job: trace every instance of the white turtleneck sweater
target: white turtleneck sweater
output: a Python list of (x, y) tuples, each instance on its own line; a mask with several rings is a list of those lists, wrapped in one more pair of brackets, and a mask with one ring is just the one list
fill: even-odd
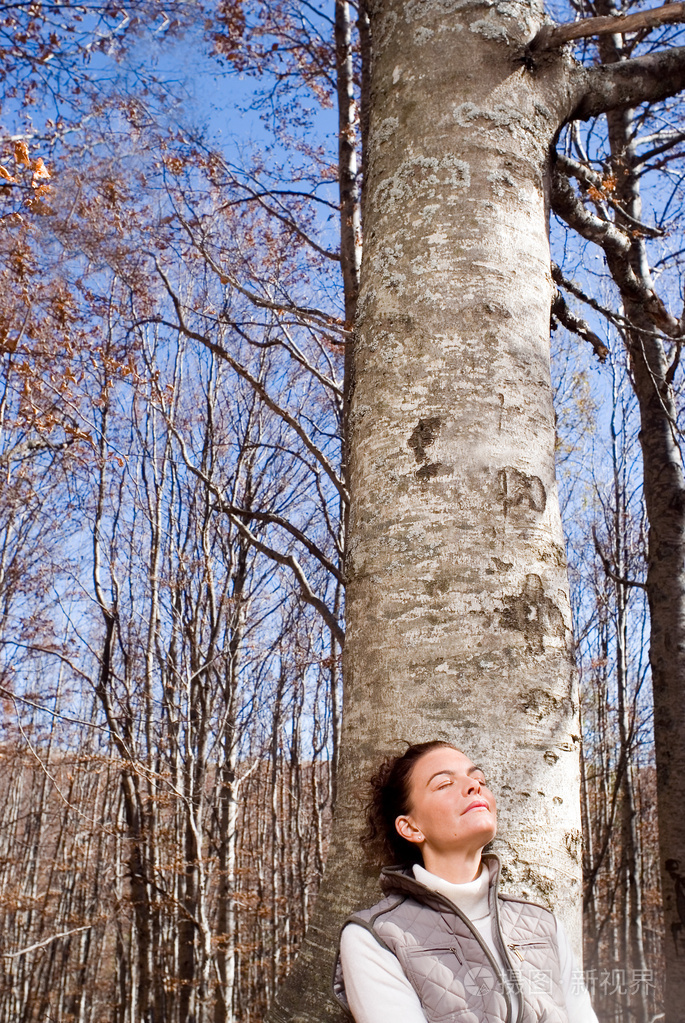
[[(427, 1023), (419, 999), (394, 954), (382, 946), (366, 928), (351, 923), (344, 928), (341, 939), (340, 956), (348, 1002), (356, 1023)], [(504, 964), (494, 944), (488, 901), (489, 873), (483, 869), (474, 881), (464, 884), (454, 884), (428, 872), (418, 864), (413, 866), (414, 878), (427, 887), (443, 895), (461, 910), (478, 931), (505, 975)], [(570, 1023), (598, 1023), (587, 991), (579, 982), (579, 975), (563, 928), (557, 921), (557, 938), (560, 955), (562, 984)], [(518, 997), (510, 990), (514, 1020), (518, 1010)]]

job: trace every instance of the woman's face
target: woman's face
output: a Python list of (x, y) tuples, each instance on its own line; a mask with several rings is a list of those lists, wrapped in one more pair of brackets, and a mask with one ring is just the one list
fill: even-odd
[(425, 754), (416, 762), (410, 776), (409, 811), (396, 819), (397, 830), (404, 838), (421, 845), (423, 854), (428, 849), (441, 856), (457, 853), (471, 854), (480, 851), (496, 834), (496, 799), (487, 786), (483, 772), (463, 752), (447, 747), (438, 747)]

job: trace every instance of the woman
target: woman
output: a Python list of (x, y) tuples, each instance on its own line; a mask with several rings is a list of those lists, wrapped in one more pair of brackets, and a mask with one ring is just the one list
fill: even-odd
[(336, 996), (357, 1023), (433, 1023), (450, 1020), (471, 1023), (597, 1023), (586, 989), (580, 984), (565, 934), (548, 909), (498, 893), (499, 859), (482, 851), (496, 833), (496, 803), (480, 768), (454, 746), (440, 741), (410, 746), (402, 756), (388, 759), (371, 781), (373, 796), (368, 808), (367, 844), (380, 846), (384, 860), (406, 865), (383, 868), (380, 881), (386, 897), (371, 909), (352, 915), (343, 927), (335, 984)]

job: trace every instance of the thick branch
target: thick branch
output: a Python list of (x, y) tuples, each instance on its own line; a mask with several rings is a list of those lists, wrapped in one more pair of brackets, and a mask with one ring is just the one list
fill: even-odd
[[(564, 276), (558, 265), (552, 263), (551, 268), (552, 277), (557, 286), (570, 294), (594, 310), (615, 327), (624, 339), (626, 331), (630, 330), (636, 337), (645, 334), (671, 343), (674, 339), (671, 335), (664, 333), (656, 333), (653, 327), (648, 328), (640, 328), (626, 317), (606, 307), (590, 296), (585, 293), (577, 283)], [(676, 337), (675, 342), (676, 346), (681, 344)]]
[(547, 25), (542, 28), (530, 45), (530, 51), (550, 50), (561, 47), (568, 42), (583, 38), (608, 34), (622, 34), (639, 31), (685, 20), (685, 3), (677, 2), (654, 9), (642, 11), (628, 15), (608, 16), (582, 19), (576, 22), (553, 26)]
[(552, 208), (568, 225), (587, 240), (595, 243), (604, 250), (612, 277), (623, 294), (641, 305), (657, 328), (672, 336), (678, 336), (681, 331), (679, 322), (668, 311), (650, 283), (637, 276), (631, 264), (632, 238), (612, 222), (603, 220), (589, 211), (574, 190), (565, 174), (556, 165), (552, 172)]
[(75, 442), (76, 437), (71, 437), (67, 440), (55, 443), (48, 441), (30, 439), (24, 442), (18, 443), (8, 450), (0, 454), (0, 465), (6, 465), (21, 460), (31, 455), (48, 451), (58, 451), (66, 449)]
[(571, 227), (587, 240), (593, 242), (603, 248), (607, 254), (626, 259), (627, 271), (631, 276), (630, 285), (632, 289), (638, 289), (638, 283), (633, 274), (628, 262), (631, 246), (629, 237), (609, 220), (604, 220), (589, 211), (573, 189), (567, 177), (558, 167), (554, 167), (552, 174), (552, 206), (555, 212)]
[(552, 277), (556, 285), (596, 311), (620, 330), (625, 326), (625, 319), (606, 307), (602, 305), (590, 296), (586, 295), (584, 291), (573, 281), (564, 276), (560, 268), (557, 264), (551, 263), (551, 270)]
[(685, 88), (685, 47), (674, 47), (669, 49), (612, 64), (589, 68), (580, 66), (577, 70), (576, 101), (568, 120), (577, 119), (585, 120), (619, 107), (631, 107), (647, 102), (656, 102), (676, 94)]
[(557, 289), (552, 304), (552, 315), (567, 329), (591, 344), (600, 362), (604, 363), (609, 353), (609, 349), (596, 334), (592, 331), (584, 320), (576, 316), (569, 308), (561, 292)]
[[(558, 152), (556, 158), (557, 167), (569, 177), (574, 177), (584, 190), (594, 188), (601, 197), (601, 202), (611, 207), (620, 217), (624, 224), (640, 234), (649, 237), (662, 237), (665, 233), (663, 229), (647, 225), (631, 216), (611, 195), (604, 187), (604, 180), (601, 174), (585, 164), (580, 163)], [(597, 198), (592, 200), (598, 202)]]

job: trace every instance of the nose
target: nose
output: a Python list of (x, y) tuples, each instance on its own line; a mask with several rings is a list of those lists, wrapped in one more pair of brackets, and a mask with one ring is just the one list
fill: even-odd
[(466, 776), (464, 790), (467, 795), (476, 794), (480, 794), (481, 788), (481, 784), (479, 780), (471, 776)]

